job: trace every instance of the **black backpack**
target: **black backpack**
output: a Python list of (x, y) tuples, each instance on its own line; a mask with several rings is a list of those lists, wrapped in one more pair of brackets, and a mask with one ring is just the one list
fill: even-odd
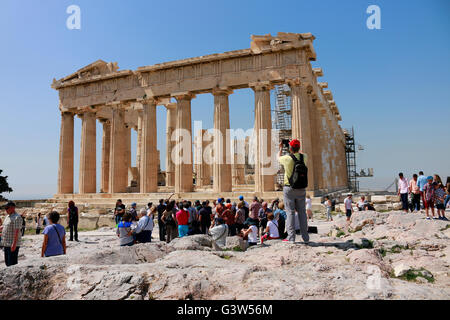
[(307, 177), (308, 173), (308, 169), (305, 164), (304, 162), (304, 158), (303, 154), (300, 153), (300, 160), (298, 160), (292, 153), (291, 156), (292, 160), (293, 158), (294, 163), (294, 167), (293, 172), (289, 180), (290, 187), (294, 189), (303, 189), (307, 187), (308, 185), (308, 179)]

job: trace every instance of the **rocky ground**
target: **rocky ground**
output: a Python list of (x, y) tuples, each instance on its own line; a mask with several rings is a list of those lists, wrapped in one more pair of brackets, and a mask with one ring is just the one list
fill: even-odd
[[(317, 225), (320, 233), (312, 235), (310, 245), (303, 244), (300, 237), (297, 243), (289, 244), (273, 240), (249, 249), (243, 252), (237, 237), (229, 237), (227, 251), (213, 251), (208, 236), (199, 235), (178, 239), (167, 245), (158, 241), (155, 229), (152, 243), (120, 248), (113, 229), (104, 228), (94, 231), (80, 233), (81, 242), (68, 242), (68, 255), (48, 258), (39, 258), (43, 235), (26, 236), (20, 252), (18, 265), (0, 270), (0, 299), (214, 299), (449, 299), (450, 295), (450, 222), (437, 220), (426, 221), (423, 214), (406, 214), (399, 212), (389, 212), (383, 213), (368, 211), (355, 213), (350, 224), (345, 221), (345, 217), (336, 217), (334, 222), (316, 221), (310, 225)], [(4, 267), (2, 255), (0, 263)]]

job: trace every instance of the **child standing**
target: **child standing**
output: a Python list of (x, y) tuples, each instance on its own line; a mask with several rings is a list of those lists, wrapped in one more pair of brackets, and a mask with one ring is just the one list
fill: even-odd
[(332, 205), (332, 203), (328, 196), (326, 196), (323, 205), (325, 206), (326, 210), (327, 217), (327, 221), (333, 221), (331, 213)]
[(437, 183), (433, 181), (433, 185), (435, 189), (434, 194), (434, 200), (438, 215), (438, 219), (448, 221), (448, 220), (445, 216), (445, 210), (444, 203), (446, 195), (446, 194), (443, 188), (442, 184)]
[(350, 218), (353, 212), (352, 201), (352, 194), (348, 194), (346, 200), (345, 198), (344, 203), (346, 211), (347, 221), (350, 221)]
[(433, 177), (429, 176), (428, 175), (427, 180), (428, 182), (424, 185), (423, 190), (425, 203), (424, 204), (426, 212), (426, 219), (430, 221), (429, 210), (431, 208), (433, 219), (434, 217), (434, 194), (435, 190), (433, 185)]

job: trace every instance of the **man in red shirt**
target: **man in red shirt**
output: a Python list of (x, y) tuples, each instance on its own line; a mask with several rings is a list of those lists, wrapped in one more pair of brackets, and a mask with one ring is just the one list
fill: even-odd
[(188, 235), (189, 228), (188, 226), (189, 216), (189, 212), (187, 209), (190, 205), (186, 202), (184, 202), (180, 209), (176, 214), (176, 218), (178, 223), (178, 230), (179, 236), (180, 238), (185, 236)]

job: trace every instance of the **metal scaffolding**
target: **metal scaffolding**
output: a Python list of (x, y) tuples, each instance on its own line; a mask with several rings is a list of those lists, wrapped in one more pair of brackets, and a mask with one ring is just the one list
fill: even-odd
[[(346, 155), (347, 165), (348, 185), (349, 189), (353, 192), (359, 192), (359, 183), (358, 178), (373, 177), (373, 168), (368, 168), (367, 172), (363, 169), (360, 170), (360, 172), (357, 172), (356, 165), (356, 153), (354, 133), (354, 129), (353, 127), (350, 129), (344, 129), (345, 138), (346, 142)], [(358, 145), (358, 151), (364, 150), (364, 146)]]
[(344, 130), (346, 145), (345, 149), (346, 153), (347, 167), (348, 185), (350, 190), (353, 192), (357, 192), (359, 189), (359, 183), (357, 179), (356, 166), (356, 151), (355, 147), (354, 130), (352, 126), (351, 130)]
[[(292, 130), (291, 123), (291, 93), (289, 85), (285, 84), (280, 85), (276, 85), (274, 89), (275, 99), (275, 107), (273, 119), (273, 128), (279, 130), (279, 137), (280, 141), (283, 139), (291, 139)], [(284, 171), (281, 165), (277, 174), (277, 183), (283, 186), (284, 178)]]

